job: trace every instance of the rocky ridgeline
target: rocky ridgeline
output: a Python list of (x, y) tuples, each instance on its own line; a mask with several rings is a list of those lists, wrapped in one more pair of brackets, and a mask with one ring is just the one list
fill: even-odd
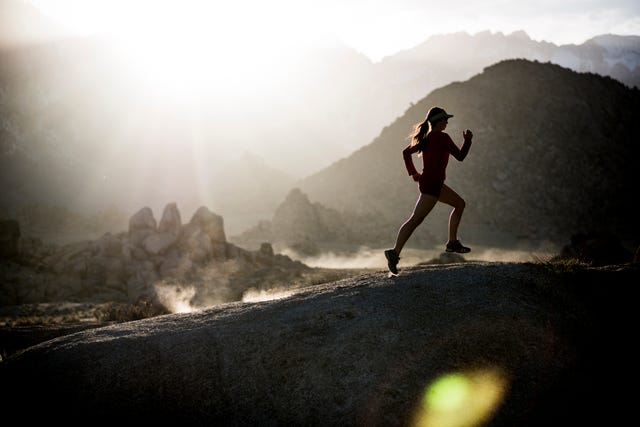
[[(302, 255), (318, 255), (326, 248), (330, 248), (332, 244), (355, 245), (377, 247), (383, 242), (392, 242), (395, 238), (398, 225), (389, 223), (387, 219), (375, 213), (357, 213), (330, 208), (321, 203), (311, 202), (307, 194), (297, 188), (293, 188), (282, 203), (277, 207), (271, 221), (263, 220), (255, 226), (236, 236), (232, 236), (232, 240), (243, 245), (254, 246), (260, 242), (267, 241), (289, 248)], [(428, 229), (424, 229), (412, 237), (412, 243), (420, 245), (431, 245), (437, 242)]]
[(2, 261), (0, 265), (0, 305), (64, 301), (113, 301), (134, 303), (149, 301), (170, 305), (179, 300), (190, 305), (205, 305), (242, 299), (243, 293), (252, 288), (264, 290), (284, 279), (293, 279), (310, 267), (283, 255), (275, 254), (270, 243), (262, 243), (257, 251), (249, 251), (227, 242), (222, 217), (201, 206), (186, 225), (182, 223), (180, 213), (175, 203), (166, 204), (159, 224), (149, 207), (142, 208), (130, 218), (128, 231), (115, 234), (107, 233), (95, 241), (83, 241), (58, 247), (33, 238), (21, 237), (17, 221), (2, 221)]

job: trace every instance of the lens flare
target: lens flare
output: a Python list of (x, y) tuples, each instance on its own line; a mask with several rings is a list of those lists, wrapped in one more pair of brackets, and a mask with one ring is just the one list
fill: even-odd
[(479, 426), (489, 418), (504, 398), (507, 382), (506, 378), (500, 370), (493, 368), (485, 368), (466, 371), (449, 373), (438, 378), (427, 386), (422, 396), (419, 407), (411, 425), (417, 427), (466, 427)]
[(450, 374), (436, 381), (427, 391), (424, 396), (424, 405), (438, 411), (449, 411), (456, 410), (462, 406), (469, 397), (470, 389), (470, 382), (468, 378), (461, 374)]

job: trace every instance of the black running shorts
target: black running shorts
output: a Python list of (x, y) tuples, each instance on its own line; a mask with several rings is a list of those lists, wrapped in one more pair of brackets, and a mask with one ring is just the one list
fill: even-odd
[(431, 195), (439, 198), (444, 183), (443, 181), (425, 178), (423, 174), (419, 181), (419, 189), (421, 193)]

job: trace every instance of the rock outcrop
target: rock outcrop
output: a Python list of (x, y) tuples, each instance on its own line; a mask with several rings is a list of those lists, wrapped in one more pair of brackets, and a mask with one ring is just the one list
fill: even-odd
[(189, 303), (198, 305), (241, 300), (244, 292), (251, 288), (266, 289), (279, 284), (280, 279), (293, 279), (310, 268), (281, 254), (275, 254), (270, 243), (264, 242), (258, 251), (247, 251), (226, 241), (223, 218), (203, 206), (198, 209), (187, 224), (182, 224), (180, 212), (174, 202), (166, 205), (159, 224), (148, 206), (143, 208), (130, 217), (128, 231), (114, 234), (108, 232), (95, 241), (85, 241), (57, 247), (26, 239), (20, 246), (19, 229), (5, 233), (13, 239), (2, 245), (14, 255), (15, 261), (0, 263), (0, 305), (64, 301), (83, 301), (98, 302), (111, 301), (135, 303), (149, 301), (166, 305), (167, 287), (177, 293), (187, 288), (192, 295)]
[[(302, 255), (316, 255), (332, 245), (368, 246), (377, 247), (382, 242), (392, 242), (401, 223), (391, 226), (386, 219), (375, 212), (357, 213), (330, 208), (318, 202), (311, 202), (308, 196), (297, 187), (290, 191), (285, 199), (277, 208), (271, 221), (263, 220), (250, 229), (232, 238), (237, 244), (254, 245), (265, 240), (270, 241), (277, 245), (286, 247)], [(424, 229), (412, 236), (412, 244), (431, 245), (437, 242), (428, 229)]]
[(613, 336), (631, 337), (635, 299), (630, 297), (640, 271), (631, 265), (570, 271), (543, 264), (490, 263), (412, 267), (393, 279), (379, 273), (306, 288), (288, 298), (261, 303), (230, 303), (187, 314), (168, 315), (70, 334), (33, 346), (0, 362), (0, 384), (4, 385), (3, 416), (29, 424), (43, 422), (77, 425), (91, 419), (106, 423), (205, 425), (369, 426), (440, 425), (438, 417), (472, 416), (458, 425), (517, 426), (570, 425), (623, 425), (633, 414), (633, 394), (617, 393), (627, 381), (635, 359)]

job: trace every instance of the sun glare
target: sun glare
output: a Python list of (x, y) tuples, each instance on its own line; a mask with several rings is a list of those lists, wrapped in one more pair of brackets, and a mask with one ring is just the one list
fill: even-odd
[(216, 96), (233, 95), (236, 99), (244, 94), (263, 94), (276, 86), (271, 83), (275, 73), (281, 75), (287, 61), (285, 56), (303, 43), (309, 43), (323, 18), (321, 14), (315, 15), (295, 1), (283, 0), (268, 3), (255, 1), (217, 2), (198, 0), (169, 1), (133, 0), (129, 1), (71, 0), (46, 1), (34, 0), (33, 3), (59, 23), (75, 33), (98, 34), (110, 40), (124, 55), (126, 66), (130, 68), (131, 75), (156, 94), (173, 97), (210, 97), (213, 91)]
[[(116, 97), (123, 93), (122, 108), (126, 110), (126, 122), (114, 124), (110, 140), (122, 142), (112, 145), (112, 152), (105, 154), (104, 167), (96, 166), (96, 176), (87, 187), (87, 194), (77, 194), (78, 199), (88, 198), (106, 185), (116, 185), (125, 178), (104, 172), (119, 154), (118, 147), (135, 145), (137, 151), (129, 156), (126, 184), (131, 202), (144, 200), (148, 205), (159, 199), (176, 199), (181, 185), (193, 187), (211, 198), (211, 164), (204, 164), (205, 150), (216, 151), (216, 158), (223, 158), (233, 153), (230, 143), (235, 137), (229, 129), (242, 116), (255, 113), (261, 118), (264, 110), (278, 108), (277, 102), (294, 98), (301, 85), (290, 70), (304, 54), (301, 49), (318, 41), (315, 35), (327, 17), (303, 0), (276, 0), (269, 2), (254, 0), (219, 1), (187, 0), (31, 0), (35, 6), (71, 33), (99, 38), (101, 44), (111, 45), (113, 71), (108, 82), (113, 88)], [(158, 184), (155, 194), (143, 194), (144, 184), (152, 180)]]

